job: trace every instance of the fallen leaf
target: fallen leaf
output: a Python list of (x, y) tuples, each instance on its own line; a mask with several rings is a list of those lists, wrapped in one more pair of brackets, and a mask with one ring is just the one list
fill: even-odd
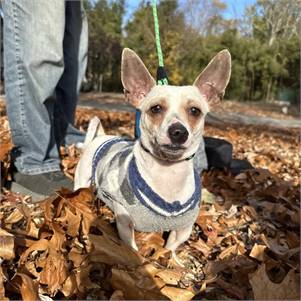
[(46, 263), (45, 266), (41, 272), (39, 276), (39, 283), (47, 285), (47, 289), (50, 295), (51, 296), (55, 296), (55, 295), (59, 289), (61, 289), (68, 276), (68, 273), (66, 260), (64, 256), (54, 250), (50, 249), (50, 252), (46, 259)]
[(165, 242), (161, 235), (158, 233), (144, 233), (140, 232), (135, 234), (135, 238), (138, 246), (139, 252), (142, 256), (146, 257), (148, 256), (155, 251), (155, 252), (160, 249), (164, 246)]
[(243, 288), (239, 287), (236, 285), (231, 284), (219, 278), (215, 280), (216, 283), (232, 297), (233, 297), (238, 300), (242, 300), (245, 299), (245, 295), (244, 290)]
[(194, 296), (195, 294), (188, 290), (184, 289), (177, 288), (169, 286), (166, 286), (161, 289), (161, 293), (169, 298), (170, 300), (175, 301), (187, 301), (191, 300)]
[(14, 236), (6, 231), (0, 228), (0, 258), (2, 258), (6, 260), (10, 260), (14, 258), (15, 257), (14, 246)]
[(116, 241), (109, 237), (105, 234), (101, 235), (97, 235), (89, 234), (89, 240), (91, 243), (91, 250), (89, 253), (89, 259), (93, 262), (100, 262), (105, 263), (110, 265), (119, 264), (131, 267), (136, 267), (144, 263), (144, 258), (135, 251), (130, 247), (126, 245), (120, 240)]
[(0, 149), (0, 161), (4, 161), (6, 157), (10, 151), (12, 149), (13, 145), (12, 143), (1, 143), (0, 146), (1, 146)]
[(5, 224), (13, 224), (18, 222), (24, 218), (24, 216), (17, 207), (16, 209), (12, 211), (12, 212), (9, 216), (5, 218)]
[(40, 240), (35, 242), (21, 254), (20, 259), (20, 263), (23, 264), (24, 264), (28, 257), (31, 252), (38, 251), (43, 251), (48, 250), (49, 246), (49, 241), (45, 239), (40, 239)]
[(81, 216), (78, 214), (74, 214), (66, 205), (64, 209), (65, 213), (65, 214), (56, 219), (56, 221), (61, 223), (62, 227), (66, 229), (67, 234), (73, 237), (77, 235), (79, 230), (81, 220)]
[[(6, 297), (5, 296), (5, 289), (4, 287), (5, 277), (3, 273), (1, 265), (0, 266), (0, 300), (4, 301), (8, 301), (10, 299)], [(0, 262), (2, 263), (1, 260)]]
[(21, 278), (21, 284), (19, 284), (19, 286), (23, 301), (24, 300), (40, 300), (38, 293), (38, 283), (31, 278), (27, 275), (22, 273), (19, 273), (15, 276)]
[(109, 300), (125, 300), (125, 298), (123, 292), (119, 290), (115, 290), (111, 296)]
[(262, 264), (257, 271), (249, 275), (249, 279), (253, 290), (255, 300), (300, 300), (300, 275), (295, 272), (295, 271), (291, 269), (286, 276), (282, 282), (278, 284), (271, 282), (267, 275), (266, 270), (265, 264)]
[(267, 247), (263, 245), (258, 245), (256, 242), (252, 249), (249, 256), (258, 260), (262, 262), (263, 261), (264, 261), (265, 254), (265, 250)]
[(152, 278), (133, 272), (126, 271), (113, 268), (112, 271), (112, 276), (111, 281), (112, 287), (116, 290), (122, 291), (126, 299), (135, 300), (148, 300), (146, 299), (159, 300), (166, 299), (161, 293), (156, 284), (152, 279)]
[(173, 285), (177, 285), (180, 280), (182, 276), (182, 274), (180, 271), (174, 270), (166, 269), (157, 273), (156, 276), (160, 277), (166, 284)]
[(95, 262), (93, 265), (88, 263), (89, 262), (84, 262), (76, 271), (75, 278), (76, 276), (77, 289), (81, 292), (83, 293), (90, 289), (92, 289), (99, 288), (99, 284), (92, 282), (90, 278), (90, 275), (93, 270), (95, 266)]
[(207, 189), (203, 188), (202, 189), (201, 196), (203, 197), (201, 198), (202, 202), (209, 204), (214, 204), (216, 200), (216, 196), (208, 191)]
[(211, 249), (200, 237), (197, 241), (194, 241), (190, 242), (190, 246), (193, 248), (194, 248), (199, 251), (202, 252), (205, 257), (208, 257), (209, 253), (210, 255)]
[(63, 284), (61, 291), (64, 295), (66, 297), (70, 297), (77, 293), (77, 284), (75, 275), (73, 273), (69, 275)]
[(226, 248), (220, 253), (219, 257), (220, 259), (224, 259), (229, 256), (231, 255), (235, 255), (238, 254), (238, 245), (234, 245), (230, 246)]

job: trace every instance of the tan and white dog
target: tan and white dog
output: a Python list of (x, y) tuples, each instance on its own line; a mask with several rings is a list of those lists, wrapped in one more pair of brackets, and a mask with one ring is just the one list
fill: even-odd
[[(74, 189), (95, 185), (99, 196), (115, 213), (119, 236), (124, 242), (137, 250), (134, 234), (134, 230), (149, 232), (171, 231), (165, 247), (174, 252), (178, 246), (189, 238), (194, 223), (198, 215), (201, 186), (199, 174), (202, 167), (206, 166), (206, 157), (204, 152), (203, 135), (205, 117), (209, 110), (211, 105), (219, 101), (222, 97), (229, 81), (231, 70), (231, 57), (228, 50), (223, 50), (216, 55), (191, 86), (158, 86), (139, 57), (131, 49), (124, 49), (122, 56), (122, 65), (121, 76), (127, 99), (137, 108), (141, 111), (141, 137), (135, 141), (131, 141), (106, 135), (103, 131), (98, 119), (93, 119), (90, 123), (84, 147), (84, 151), (76, 170)], [(94, 136), (98, 127), (98, 136)]]

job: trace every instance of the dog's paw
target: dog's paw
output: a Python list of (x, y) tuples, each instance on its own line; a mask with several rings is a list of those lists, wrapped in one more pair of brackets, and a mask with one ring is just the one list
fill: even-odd
[(176, 254), (175, 251), (173, 251), (171, 252), (172, 258), (172, 260), (179, 266), (183, 268), (185, 268), (185, 266), (180, 259)]

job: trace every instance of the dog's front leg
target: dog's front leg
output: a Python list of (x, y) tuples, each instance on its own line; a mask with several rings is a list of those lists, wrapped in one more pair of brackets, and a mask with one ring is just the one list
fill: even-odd
[(185, 267), (184, 266), (178, 258), (175, 252), (179, 245), (185, 242), (189, 237), (192, 231), (192, 229), (193, 225), (191, 225), (180, 229), (171, 231), (168, 238), (167, 242), (165, 246), (166, 249), (171, 250), (173, 259), (174, 259), (177, 264), (183, 267)]
[(178, 246), (186, 241), (189, 237), (192, 231), (192, 229), (193, 225), (189, 225), (189, 226), (179, 229), (171, 231), (166, 244), (165, 247), (166, 249), (170, 250), (174, 253)]
[(135, 241), (134, 230), (134, 226), (130, 216), (123, 206), (115, 202), (114, 207), (114, 213), (115, 213), (118, 232), (120, 239), (126, 244), (130, 246), (137, 251), (139, 250)]

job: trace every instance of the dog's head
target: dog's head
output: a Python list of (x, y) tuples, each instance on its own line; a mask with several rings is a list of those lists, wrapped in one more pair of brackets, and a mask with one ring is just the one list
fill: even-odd
[(223, 97), (225, 89), (229, 81), (231, 70), (231, 57), (228, 50), (223, 50), (216, 55), (191, 86), (175, 86), (167, 85), (163, 86), (157, 85), (154, 79), (144, 65), (142, 61), (134, 51), (127, 48), (123, 50), (122, 59), (121, 77), (127, 98), (133, 105), (141, 111), (141, 122), (140, 126), (141, 134), (141, 142), (153, 154), (157, 157), (164, 160), (175, 161), (183, 159), (188, 157), (195, 153), (200, 143), (200, 139), (203, 133), (205, 117), (212, 105), (216, 103)]

